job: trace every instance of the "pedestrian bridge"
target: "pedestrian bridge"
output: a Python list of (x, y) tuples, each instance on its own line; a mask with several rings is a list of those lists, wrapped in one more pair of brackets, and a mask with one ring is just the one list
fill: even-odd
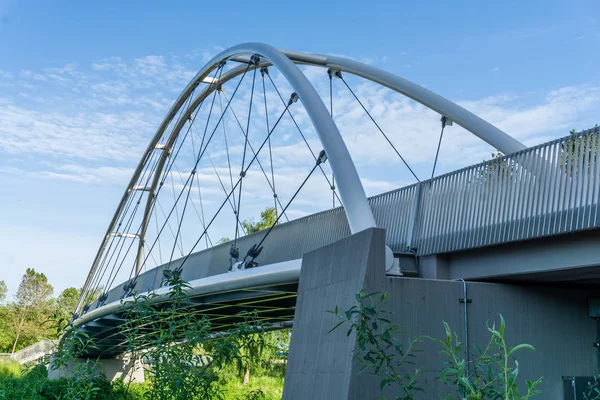
[[(236, 322), (236, 314), (244, 310), (257, 310), (261, 318), (277, 327), (293, 320), (303, 254), (373, 226), (385, 229), (388, 254), (386, 273), (396, 276), (507, 282), (512, 281), (555, 282), (595, 286), (600, 285), (599, 218), (600, 164), (598, 153), (600, 130), (596, 128), (528, 148), (496, 128), (453, 103), (397, 76), (341, 58), (277, 51), (265, 45), (245, 44), (225, 51), (207, 64), (186, 88), (161, 125), (130, 182), (102, 243), (86, 282), (72, 323), (97, 339), (95, 354), (106, 358), (122, 353), (127, 348), (120, 330), (127, 301), (133, 292), (157, 291), (156, 301), (166, 301), (168, 288), (163, 287), (164, 270), (179, 270), (192, 287), (187, 305), (189, 311), (210, 317), (214, 330), (221, 330)], [(344, 79), (342, 72), (364, 78), (407, 96), (442, 114), (442, 130), (451, 120), (507, 154), (488, 161), (367, 198), (333, 118), (333, 104), (329, 111), (296, 64), (326, 67), (330, 79)], [(284, 205), (277, 194), (272, 162), (260, 164), (259, 152), (271, 147), (271, 135), (284, 116), (291, 119), (302, 136), (302, 130), (289, 109), (300, 99), (325, 151), (318, 155), (311, 150), (315, 164), (296, 195), (314, 171), (318, 171), (328, 161), (333, 177), (327, 181), (340, 206), (284, 223), (289, 203)], [(251, 165), (256, 159), (272, 193), (278, 218), (268, 229), (246, 235), (240, 220), (242, 186)], [(211, 163), (225, 196), (212, 218), (205, 215), (206, 206), (188, 199), (198, 194), (202, 198), (201, 160)], [(258, 70), (263, 83), (266, 138), (253, 146), (249, 138), (254, 97)], [(218, 244), (209, 243), (208, 230), (224, 209), (229, 209), (235, 238)], [(227, 145), (226, 115), (241, 133), (243, 152), (239, 177), (231, 172), (232, 149)], [(248, 115), (235, 115), (230, 104), (244, 78), (253, 75)], [(286, 101), (271, 79), (270, 67), (276, 67), (296, 91)], [(275, 117), (269, 114), (265, 81), (273, 83), (272, 95), (281, 100)], [(195, 239), (184, 243), (185, 218), (196, 211), (198, 219), (187, 232), (196, 231)], [(218, 130), (224, 128), (224, 146), (218, 154), (209, 144)], [(182, 170), (191, 172), (176, 177), (176, 159), (184, 154), (192, 160)], [(117, 281), (122, 265), (130, 265), (130, 274)], [(214, 167), (218, 157), (229, 164), (228, 169)], [(238, 76), (242, 76), (232, 91), (224, 87)], [(379, 132), (394, 146), (364, 106)], [(165, 210), (156, 199), (170, 198)], [(172, 237), (166, 247), (159, 242), (170, 233)], [(227, 104), (216, 112), (217, 97)], [(173, 196), (164, 193), (172, 182)], [(147, 268), (150, 259), (155, 259), (155, 268)], [(200, 127), (194, 140), (194, 123)], [(225, 71), (226, 62), (235, 66)], [(150, 236), (155, 223), (155, 237)], [(97, 299), (91, 295), (102, 291)]]

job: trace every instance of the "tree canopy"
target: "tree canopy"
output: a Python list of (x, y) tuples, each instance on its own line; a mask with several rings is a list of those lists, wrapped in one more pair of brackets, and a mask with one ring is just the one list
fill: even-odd
[(0, 303), (4, 302), (6, 300), (7, 288), (6, 283), (2, 280), (0, 280)]
[(12, 351), (14, 353), (20, 340), (28, 342), (36, 342), (43, 334), (44, 326), (47, 321), (47, 317), (50, 313), (50, 297), (53, 292), (53, 288), (44, 274), (36, 272), (33, 268), (28, 268), (23, 276), (17, 292), (15, 296), (15, 301), (8, 305), (10, 312), (8, 325), (12, 328), (12, 332), (14, 336)]
[[(52, 297), (54, 289), (44, 274), (28, 268), (23, 276), (18, 289), (12, 300), (6, 298), (7, 294), (6, 282), (0, 281), (0, 352), (14, 352), (44, 339), (56, 339), (59, 334), (58, 326), (60, 320), (68, 321), (76, 305), (80, 290), (71, 287), (64, 290), (55, 298)], [(1, 303), (6, 300), (5, 304)]]
[(243, 221), (242, 224), (246, 230), (248, 234), (254, 233), (262, 230), (267, 229), (274, 225), (277, 219), (277, 210), (273, 207), (269, 207), (260, 213), (261, 218), (258, 222), (254, 222), (252, 218), (248, 220)]

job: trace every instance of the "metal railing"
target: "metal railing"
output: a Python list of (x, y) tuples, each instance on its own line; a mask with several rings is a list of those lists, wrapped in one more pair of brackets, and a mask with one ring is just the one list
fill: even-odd
[(598, 227), (598, 203), (600, 183), (600, 161), (598, 153), (600, 138), (600, 127), (588, 130), (456, 171), (421, 183), (421, 194), (418, 208), (416, 240), (419, 254), (440, 253), (570, 232)]
[(18, 351), (14, 353), (0, 353), (0, 360), (5, 359), (11, 359), (16, 361), (22, 364), (39, 360), (45, 356), (53, 353), (57, 347), (58, 341), (56, 340), (43, 340)]

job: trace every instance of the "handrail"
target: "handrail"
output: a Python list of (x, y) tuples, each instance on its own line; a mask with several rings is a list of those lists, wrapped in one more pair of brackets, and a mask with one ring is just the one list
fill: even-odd
[(0, 359), (11, 359), (23, 364), (28, 362), (35, 361), (45, 356), (54, 352), (58, 344), (58, 340), (43, 340), (38, 342), (13, 353), (0, 353)]

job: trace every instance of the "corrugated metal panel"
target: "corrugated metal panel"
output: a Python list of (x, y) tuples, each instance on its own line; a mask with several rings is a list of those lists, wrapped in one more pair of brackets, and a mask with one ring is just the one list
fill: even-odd
[[(587, 229), (598, 226), (598, 194), (600, 183), (600, 171), (597, 152), (600, 139), (600, 128), (595, 128), (521, 151), (512, 155), (501, 157), (423, 182), (423, 198), (420, 204), (416, 243), (420, 255), (441, 253)], [(386, 220), (380, 227), (388, 228)]]

